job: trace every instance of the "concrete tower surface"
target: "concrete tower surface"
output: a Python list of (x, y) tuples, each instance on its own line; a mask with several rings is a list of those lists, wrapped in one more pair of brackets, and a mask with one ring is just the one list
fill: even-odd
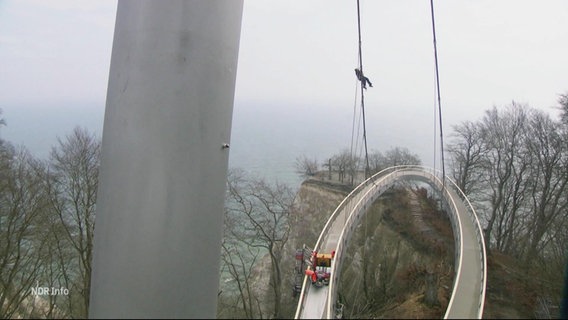
[(138, 0), (119, 0), (112, 53), (104, 125), (94, 241), (94, 251), (89, 316), (95, 318), (213, 318), (216, 314), (224, 201), (233, 104), (243, 0), (156, 1)]

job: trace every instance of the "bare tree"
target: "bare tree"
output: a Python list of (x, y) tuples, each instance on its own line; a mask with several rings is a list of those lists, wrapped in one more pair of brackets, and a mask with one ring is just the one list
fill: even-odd
[(386, 151), (384, 154), (379, 151), (375, 151), (369, 154), (369, 159), (370, 173), (373, 174), (382, 170), (388, 167), (402, 165), (419, 165), (422, 163), (418, 155), (412, 153), (406, 148), (399, 147), (395, 147)]
[[(556, 296), (561, 296), (561, 287), (562, 283), (558, 281), (558, 276), (563, 274), (565, 267), (568, 266), (568, 257), (566, 254), (568, 251), (568, 212), (566, 212), (560, 214), (550, 226), (543, 237), (540, 247), (539, 257), (541, 263), (537, 265), (538, 269), (542, 271), (546, 278), (550, 279), (551, 286), (552, 288), (556, 287)], [(564, 202), (568, 201), (565, 198)]]
[(396, 147), (390, 149), (385, 152), (385, 156), (386, 166), (412, 165), (421, 165), (421, 160), (417, 155), (413, 154), (406, 148)]
[(458, 185), (465, 194), (469, 196), (474, 195), (476, 187), (482, 179), (483, 173), (482, 169), (484, 152), (482, 138), (480, 132), (481, 131), (476, 124), (470, 121), (465, 121), (459, 125), (453, 126), (454, 133), (453, 134), (454, 139), (448, 146), (448, 151), (453, 162), (452, 169), (452, 174)]
[(486, 112), (482, 120), (475, 123), (468, 122), (454, 128), (456, 132), (454, 141), (449, 148), (453, 158), (456, 177), (460, 185), (476, 203), (486, 221), (485, 236), (488, 247), (523, 258), (528, 262), (536, 261), (548, 251), (555, 256), (554, 252), (563, 245), (556, 243), (565, 237), (561, 229), (553, 228), (564, 217), (567, 206), (567, 188), (568, 142), (565, 128), (545, 114), (513, 102), (510, 106), (501, 111), (494, 108)]
[[(61, 262), (65, 267), (65, 278), (69, 285), (68, 289), (74, 296), (76, 292), (80, 298), (78, 308), (72, 307), (74, 316), (86, 317), (88, 311), (91, 276), (91, 269), (96, 197), (100, 159), (100, 140), (96, 138), (85, 130), (77, 127), (74, 131), (63, 140), (58, 138), (58, 146), (53, 148), (51, 152), (49, 186), (50, 197), (53, 209), (58, 216), (63, 234), (59, 236), (58, 241), (66, 241), (62, 248), (58, 249), (62, 259), (69, 259)], [(69, 303), (73, 304), (73, 297), (70, 297)], [(72, 256), (66, 249), (71, 248)]]
[(344, 182), (344, 179), (346, 175), (348, 163), (349, 163), (351, 156), (351, 154), (346, 150), (345, 150), (340, 153), (335, 155), (331, 157), (332, 171), (336, 171), (338, 175), (338, 179), (340, 182)]
[[(239, 240), (226, 232), (222, 247), (222, 273), (226, 270), (234, 283), (235, 289), (229, 291), (227, 300), (231, 301), (234, 297), (233, 290), (236, 290), (237, 295), (234, 304), (227, 307), (230, 316), (233, 317), (237, 316), (252, 319), (262, 318), (262, 308), (260, 308), (260, 297), (254, 289), (254, 268), (258, 260), (260, 253), (259, 248), (239, 245)], [(234, 230), (225, 230), (232, 234)], [(244, 313), (244, 316), (240, 315), (240, 311)]]
[(9, 144), (0, 139), (0, 302), (0, 318), (27, 317), (35, 316), (29, 312), (31, 290), (39, 279), (44, 243), (41, 220), (43, 212), (48, 203), (41, 174), (44, 169), (42, 163), (36, 160), (23, 148), (17, 151)]
[[(69, 248), (64, 246), (64, 242), (60, 239), (64, 233), (61, 225), (57, 216), (48, 211), (46, 221), (44, 222), (46, 233), (44, 242), (45, 244), (40, 277), (45, 285), (52, 288), (56, 288), (60, 290), (66, 290), (70, 287), (69, 270), (74, 267), (65, 262), (70, 260), (72, 252)], [(74, 317), (73, 310), (72, 296), (68, 295), (68, 290), (65, 293), (46, 296), (47, 300), (45, 305), (41, 310), (37, 312), (37, 317), (48, 318), (69, 318)]]
[(338, 180), (343, 183), (345, 182), (345, 178), (349, 178), (349, 184), (353, 185), (355, 178), (357, 172), (359, 168), (360, 160), (357, 156), (353, 155), (348, 149), (343, 149), (341, 152), (335, 155), (331, 158), (332, 171), (337, 172), (338, 176)]
[(559, 105), (559, 109), (561, 110), (561, 120), (564, 124), (568, 126), (568, 93), (564, 93), (566, 94), (561, 94), (558, 101)]
[(531, 221), (531, 237), (526, 256), (527, 263), (533, 262), (540, 250), (543, 238), (550, 228), (557, 216), (564, 214), (568, 207), (566, 196), (568, 192), (568, 173), (566, 169), (568, 164), (568, 151), (566, 143), (561, 135), (559, 126), (546, 115), (541, 112), (535, 111), (530, 123), (529, 135), (533, 138), (528, 141), (528, 149), (535, 165), (530, 182), (531, 207), (533, 214)]
[(270, 257), (270, 286), (274, 300), (272, 317), (277, 318), (281, 317), (281, 307), (283, 271), (281, 269), (283, 250), (290, 233), (290, 216), (294, 206), (294, 193), (288, 186), (278, 183), (271, 185), (260, 179), (244, 177), (242, 175), (230, 178), (228, 183), (230, 202), (228, 206), (228, 214), (235, 223), (233, 234), (235, 238), (248, 248), (260, 248)]
[(225, 209), (224, 230), (221, 257), (221, 273), (223, 278), (228, 274), (228, 279), (223, 279), (223, 288), (220, 297), (218, 317), (228, 318), (239, 317), (250, 319), (262, 318), (262, 310), (260, 306), (260, 294), (254, 290), (254, 270), (261, 252), (260, 248), (247, 245), (250, 239), (241, 237), (249, 235), (242, 233), (245, 224), (242, 216), (252, 215), (253, 207), (251, 202), (241, 201), (237, 203), (234, 198), (237, 186), (241, 186), (244, 178), (244, 172), (232, 169), (228, 173), (228, 186), (234, 186), (228, 189)]
[(319, 169), (319, 165), (317, 159), (311, 159), (306, 156), (307, 155), (303, 155), (299, 157), (297, 157), (295, 163), (296, 171), (304, 177), (308, 177), (313, 176), (317, 173)]
[(486, 153), (484, 164), (487, 177), (487, 189), (490, 190), (487, 199), (491, 205), (487, 220), (487, 226), (485, 230), (485, 239), (489, 248), (496, 224), (498, 225), (497, 232), (498, 247), (502, 247), (502, 242), (505, 231), (501, 229), (506, 221), (509, 226), (517, 226), (516, 214), (521, 207), (520, 203), (523, 193), (519, 189), (525, 176), (523, 172), (528, 167), (520, 150), (524, 144), (523, 135), (526, 128), (527, 116), (526, 107), (514, 103), (503, 113), (499, 112), (495, 107), (491, 110), (487, 111), (481, 123), (481, 133)]
[(330, 157), (322, 166), (327, 169), (328, 175), (328, 180), (332, 180), (332, 175), (333, 167), (332, 160)]
[(374, 151), (369, 154), (369, 166), (370, 174), (372, 175), (386, 168), (387, 166), (387, 161), (384, 155), (379, 151)]
[[(563, 269), (567, 262), (568, 224), (568, 148), (568, 128), (565, 117), (562, 122), (553, 120), (545, 113), (519, 105), (514, 103), (500, 112), (495, 108), (486, 112), (482, 120), (457, 128), (456, 141), (450, 148), (458, 180), (473, 201), (478, 213), (482, 213), (486, 226), (484, 231), (487, 247), (516, 257), (522, 260), (526, 269), (535, 272), (535, 280), (542, 283), (540, 295), (556, 296), (560, 295)], [(560, 100), (561, 110), (568, 110), (568, 95), (562, 95)]]

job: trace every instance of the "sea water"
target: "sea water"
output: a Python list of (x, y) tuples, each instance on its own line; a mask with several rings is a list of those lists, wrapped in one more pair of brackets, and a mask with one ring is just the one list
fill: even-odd
[(317, 161), (320, 167), (332, 156), (339, 153), (343, 149), (348, 149), (351, 138), (351, 119), (347, 113), (347, 119), (342, 119), (342, 114), (335, 116), (330, 116), (311, 109), (307, 106), (280, 106), (256, 104), (247, 106), (235, 106), (233, 115), (229, 162), (229, 168), (239, 168), (252, 175), (264, 179), (268, 182), (277, 182), (285, 184), (292, 188), (297, 188), (304, 178), (297, 172), (296, 159), (303, 156)]

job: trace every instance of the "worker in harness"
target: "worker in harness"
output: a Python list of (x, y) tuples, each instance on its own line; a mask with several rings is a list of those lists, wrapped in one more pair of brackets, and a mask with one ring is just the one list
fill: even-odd
[(361, 81), (362, 85), (362, 86), (365, 90), (367, 89), (366, 85), (369, 84), (370, 87), (374, 87), (373, 86), (369, 79), (365, 76), (364, 77), (363, 73), (357, 68), (354, 69), (358, 80)]

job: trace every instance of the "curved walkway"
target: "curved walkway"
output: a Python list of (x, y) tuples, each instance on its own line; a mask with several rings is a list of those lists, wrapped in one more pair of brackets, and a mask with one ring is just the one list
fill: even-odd
[(409, 180), (426, 182), (441, 193), (452, 224), (455, 246), (455, 275), (452, 295), (444, 318), (481, 318), (483, 311), (485, 296), (486, 272), (486, 264), (485, 247), (481, 227), (474, 210), (469, 201), (450, 178), (443, 184), (438, 175), (430, 168), (418, 166), (398, 166), (385, 169), (363, 182), (346, 197), (332, 214), (321, 233), (314, 248), (317, 252), (330, 252), (335, 250), (335, 258), (332, 263), (331, 272), (332, 276), (329, 286), (318, 288), (312, 287), (310, 281), (305, 276), (295, 318), (307, 318), (311, 319), (334, 318), (342, 259), (342, 251), (349, 241), (353, 231), (366, 211), (380, 195), (399, 181)]

